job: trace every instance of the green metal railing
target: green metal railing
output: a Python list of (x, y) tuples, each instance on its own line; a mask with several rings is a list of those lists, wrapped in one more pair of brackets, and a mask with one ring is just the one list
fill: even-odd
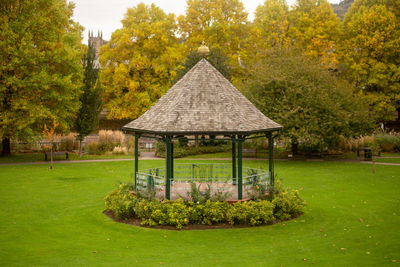
[(212, 192), (226, 192), (231, 193), (239, 199), (242, 199), (244, 193), (252, 189), (255, 185), (260, 184), (267, 185), (270, 181), (270, 177), (268, 171), (260, 169), (245, 167), (242, 168), (241, 182), (243, 190), (239, 190), (239, 176), (232, 172), (232, 166), (230, 163), (226, 164), (222, 163), (189, 163), (185, 164), (175, 164), (172, 178), (167, 181), (165, 177), (166, 175), (165, 168), (153, 168), (137, 172), (136, 176), (137, 190), (154, 194), (156, 197), (163, 198), (166, 191), (171, 194), (175, 198), (179, 196), (185, 196), (190, 189), (190, 185), (194, 183), (201, 189), (209, 187)]

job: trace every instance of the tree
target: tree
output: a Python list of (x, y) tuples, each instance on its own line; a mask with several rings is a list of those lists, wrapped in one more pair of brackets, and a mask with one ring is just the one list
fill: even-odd
[(327, 0), (297, 0), (297, 1), (290, 13), (290, 35), (295, 45), (304, 50), (306, 55), (313, 56), (319, 58), (321, 64), (328, 69), (335, 69), (338, 62), (336, 50), (337, 50), (337, 45), (340, 35), (340, 20), (334, 12), (330, 4)]
[(183, 40), (185, 41), (187, 55), (191, 51), (196, 51), (202, 41), (205, 41), (210, 47), (221, 50), (222, 54), (226, 55), (229, 59), (229, 63), (233, 76), (237, 76), (240, 71), (240, 54), (241, 48), (245, 42), (248, 28), (247, 14), (241, 1), (237, 0), (188, 0), (187, 5), (186, 14), (178, 17), (179, 31)]
[(95, 69), (94, 63), (96, 52), (93, 46), (89, 40), (87, 52), (83, 60), (84, 74), (82, 93), (80, 97), (81, 106), (77, 115), (75, 122), (75, 129), (78, 134), (77, 138), (80, 144), (79, 146), (80, 156), (82, 151), (82, 140), (94, 130), (98, 127), (98, 118), (102, 108), (102, 104), (101, 93), (102, 91), (98, 75), (99, 69)]
[(281, 50), (287, 48), (291, 43), (291, 39), (289, 36), (289, 11), (288, 6), (285, 0), (266, 0), (263, 5), (259, 5), (256, 10), (254, 22), (249, 39), (248, 48), (252, 51), (248, 54), (253, 57), (255, 53), (259, 53), (263, 54), (267, 53), (272, 49), (276, 49)]
[(76, 112), (79, 107), (79, 100), (81, 73), (81, 35), (82, 27), (71, 20), (74, 5), (63, 0), (5, 0), (0, 6), (0, 59), (1, 63), (0, 68), (0, 138), (2, 138), (3, 148), (2, 155), (10, 154), (10, 138), (25, 139), (34, 135), (40, 135), (43, 125), (55, 120), (60, 124), (60, 130), (67, 131), (72, 123)]
[(166, 14), (159, 8), (153, 4), (149, 6), (141, 3), (134, 7), (128, 9), (122, 22), (123, 27), (114, 32), (110, 41), (107, 45), (103, 46), (100, 52), (100, 59), (102, 67), (100, 77), (103, 89), (103, 97), (105, 105), (109, 111), (108, 118), (113, 119), (134, 119), (141, 115), (167, 91), (176, 75), (176, 68), (182, 58), (181, 48), (175, 35), (176, 31), (175, 18), (173, 14)]
[[(230, 68), (228, 64), (228, 58), (224, 55), (220, 49), (211, 48), (208, 57), (207, 55), (207, 59), (226, 79), (231, 80), (231, 73)], [(180, 79), (194, 66), (203, 58), (197, 51), (191, 51), (181, 64), (181, 68), (178, 69), (176, 80), (177, 81)]]
[(53, 156), (54, 142), (55, 142), (59, 139), (60, 135), (57, 132), (57, 127), (60, 125), (54, 120), (51, 127), (47, 127), (47, 126), (45, 123), (43, 133), (43, 137), (48, 139), (49, 143), (50, 153), (50, 169), (53, 169)]
[(393, 114), (396, 109), (400, 112), (400, 21), (400, 1), (384, 0), (375, 1), (363, 0), (356, 0), (345, 17), (343, 25), (343, 33), (341, 45), (341, 57), (344, 64), (346, 66), (345, 73), (350, 80), (354, 82), (357, 88), (369, 98), (371, 107), (371, 112), (376, 120), (380, 122), (393, 119)]
[(272, 53), (267, 56), (255, 59), (248, 70), (248, 76), (245, 83), (241, 86), (244, 92), (248, 95), (250, 100), (267, 116), (284, 126), (282, 135), (291, 139), (292, 151), (296, 155), (299, 143), (320, 151), (324, 149), (334, 148), (340, 135), (347, 136), (353, 136), (368, 132), (372, 126), (362, 98), (353, 92), (352, 87), (347, 83), (338, 79), (322, 67), (317, 59), (303, 55), (297, 51), (288, 50), (284, 52)]

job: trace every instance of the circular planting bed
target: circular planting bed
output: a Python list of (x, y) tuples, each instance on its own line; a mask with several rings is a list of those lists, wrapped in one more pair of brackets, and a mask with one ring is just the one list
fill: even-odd
[(278, 181), (274, 187), (255, 184), (253, 189), (249, 195), (250, 199), (246, 201), (237, 201), (234, 203), (227, 201), (228, 194), (219, 191), (211, 192), (211, 186), (207, 186), (204, 192), (195, 182), (191, 183), (186, 196), (182, 196), (174, 200), (161, 200), (155, 197), (154, 193), (146, 191), (136, 191), (133, 195), (134, 186), (129, 184), (120, 184), (118, 188), (109, 193), (105, 198), (106, 209), (104, 213), (116, 221), (134, 225), (166, 229), (215, 229), (224, 228), (245, 227), (263, 225), (268, 225), (298, 217), (302, 212), (305, 203), (299, 196), (297, 190), (286, 190)]

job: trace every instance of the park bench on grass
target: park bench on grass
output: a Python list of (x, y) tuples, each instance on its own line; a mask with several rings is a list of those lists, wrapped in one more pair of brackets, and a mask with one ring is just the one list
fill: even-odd
[[(54, 157), (54, 156), (59, 155), (65, 156), (63, 155), (65, 155), (67, 160), (69, 159), (68, 152), (66, 151), (59, 151), (55, 152), (52, 152), (53, 154), (53, 159)], [(45, 153), (45, 161), (47, 161), (51, 156), (51, 152), (46, 152)]]

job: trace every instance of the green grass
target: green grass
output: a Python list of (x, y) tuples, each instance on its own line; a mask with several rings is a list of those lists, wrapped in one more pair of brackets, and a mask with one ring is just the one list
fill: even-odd
[(383, 157), (400, 157), (400, 153), (386, 152), (382, 152), (381, 155)]
[(393, 163), (400, 163), (400, 158), (374, 158), (374, 161), (377, 162)]
[[(10, 156), (4, 157), (0, 157), (0, 164), (5, 163), (12, 163), (35, 162), (44, 162), (45, 158), (44, 153), (26, 153), (22, 154), (13, 154)], [(79, 157), (79, 155), (74, 153), (69, 153), (69, 160), (81, 160), (104, 159), (114, 159), (133, 158), (133, 155), (82, 155), (82, 157)], [(65, 160), (65, 156), (57, 155), (54, 159), (55, 161), (60, 160)]]
[(228, 159), (232, 157), (232, 153), (230, 152), (220, 152), (216, 153), (207, 154), (195, 155), (190, 155), (186, 157), (182, 158), (183, 159), (204, 159), (221, 158), (228, 158)]
[[(103, 197), (121, 181), (127, 181), (133, 171), (134, 161), (119, 162), (57, 164), (52, 171), (45, 165), (0, 166), (0, 199), (2, 206), (0, 217), (0, 266), (149, 266), (163, 265), (174, 266), (299, 266), (306, 265), (329, 266), (389, 266), (400, 260), (400, 167), (375, 165), (375, 174), (371, 173), (371, 165), (340, 162), (277, 162), (275, 170), (288, 187), (299, 189), (302, 197), (307, 201), (308, 205), (303, 216), (295, 220), (274, 225), (250, 228), (191, 231), (173, 231), (150, 229), (117, 223), (102, 214), (104, 208)], [(140, 169), (164, 165), (164, 161), (140, 161)], [(256, 167), (267, 167), (265, 161), (246, 161), (244, 165)]]

